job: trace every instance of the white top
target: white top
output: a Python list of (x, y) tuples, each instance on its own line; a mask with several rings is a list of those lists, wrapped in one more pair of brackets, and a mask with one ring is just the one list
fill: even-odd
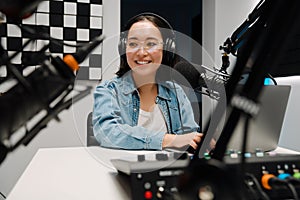
[(138, 123), (139, 126), (142, 126), (146, 128), (155, 132), (163, 132), (167, 133), (167, 128), (165, 120), (163, 116), (163, 114), (158, 105), (159, 104), (155, 104), (154, 107), (153, 111), (149, 112), (140, 109)]

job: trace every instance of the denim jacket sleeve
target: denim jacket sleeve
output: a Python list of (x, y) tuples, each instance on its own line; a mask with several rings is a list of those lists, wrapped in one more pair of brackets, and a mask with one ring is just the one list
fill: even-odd
[(117, 85), (111, 84), (108, 82), (98, 85), (94, 93), (93, 125), (94, 134), (97, 140), (101, 146), (113, 148), (132, 149), (155, 149), (159, 150), (162, 149), (162, 141), (165, 133), (161, 132), (153, 134), (153, 133), (145, 128), (138, 126), (132, 122), (131, 113), (129, 112), (124, 112), (125, 107), (119, 102), (123, 100), (119, 98), (122, 92), (121, 92)]

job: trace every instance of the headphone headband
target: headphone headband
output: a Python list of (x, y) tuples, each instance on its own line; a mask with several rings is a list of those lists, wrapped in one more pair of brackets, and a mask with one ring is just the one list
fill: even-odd
[[(120, 36), (119, 47), (119, 53), (121, 56), (125, 54), (126, 50), (126, 39), (127, 35), (123, 32), (126, 31), (127, 31), (131, 28), (127, 26), (131, 26), (138, 17), (145, 16), (150, 16), (154, 17), (158, 19), (165, 24), (167, 29), (169, 29), (171, 33), (166, 36), (164, 43), (164, 48), (165, 52), (164, 55), (165, 59), (169, 62), (171, 62), (175, 56), (175, 54), (174, 56), (176, 48), (175, 45), (175, 35), (174, 30), (168, 21), (162, 17), (154, 13), (148, 12), (143, 12), (129, 19), (127, 23), (124, 27), (124, 29)], [(158, 27), (161, 28), (165, 28), (163, 27)]]
[[(157, 14), (150, 12), (145, 12), (141, 13), (132, 17), (128, 20), (127, 24), (129, 24), (137, 18), (141, 16), (151, 16), (155, 17), (159, 19), (167, 25), (168, 29), (170, 29), (171, 30), (173, 35), (175, 35), (173, 30), (174, 30), (170, 23), (164, 18), (161, 16)], [(126, 31), (125, 29), (124, 31)]]

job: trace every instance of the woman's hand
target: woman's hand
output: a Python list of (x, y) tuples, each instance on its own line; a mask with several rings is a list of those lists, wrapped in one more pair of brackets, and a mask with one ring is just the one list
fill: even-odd
[(189, 133), (180, 135), (170, 134), (165, 134), (162, 145), (163, 148), (169, 148), (167, 147), (173, 148), (185, 150), (190, 146), (194, 149), (197, 149), (199, 143), (200, 143), (202, 135), (204, 134), (196, 132), (193, 132)]

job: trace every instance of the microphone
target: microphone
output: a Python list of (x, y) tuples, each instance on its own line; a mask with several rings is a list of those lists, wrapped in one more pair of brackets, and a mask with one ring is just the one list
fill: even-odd
[(8, 139), (10, 135), (32, 118), (40, 111), (44, 109), (50, 109), (50, 103), (66, 90), (69, 90), (75, 79), (74, 71), (58, 57), (52, 59), (52, 61), (46, 60), (42, 65), (27, 76), (25, 78), (28, 87), (24, 87), (23, 83), (17, 83), (7, 91), (0, 96), (0, 134), (1, 141)]
[(186, 79), (190, 85), (186, 84), (188, 83), (183, 81), (177, 80), (177, 81), (182, 84), (188, 87), (192, 87), (194, 89), (201, 87), (207, 87), (205, 80), (201, 77), (201, 74), (205, 74), (205, 70), (201, 68), (197, 67), (197, 69), (195, 66), (188, 62), (180, 61), (174, 67), (174, 69), (180, 73)]
[(6, 82), (10, 88), (0, 96), (0, 140), (1, 146), (5, 145), (8, 149), (5, 151), (1, 150), (0, 155), (0, 164), (4, 159), (8, 151), (12, 151), (8, 145), (12, 145), (8, 141), (13, 133), (23, 126), (27, 129), (27, 122), (34, 118), (34, 116), (44, 110), (49, 114), (54, 109), (49, 105), (55, 100), (63, 97), (62, 93), (68, 94), (72, 90), (75, 77), (74, 72), (58, 57), (52, 59), (52, 63), (47, 59), (41, 66), (25, 77), (26, 84), (13, 80), (10, 83)]
[[(38, 126), (38, 128), (34, 127), (33, 129), (35, 133), (33, 136), (39, 131), (46, 126), (47, 122), (54, 117), (57, 117), (57, 113), (69, 106), (63, 106), (66, 97), (73, 89), (75, 78), (76, 78), (75, 73), (79, 68), (78, 63), (82, 62), (87, 56), (97, 45), (101, 43), (104, 37), (98, 37), (90, 43), (82, 47), (74, 54), (65, 56), (63, 60), (59, 57), (55, 57), (50, 56), (50, 60), (45, 60), (40, 67), (39, 67), (27, 76), (23, 78), (23, 82), (20, 82), (13, 80), (14, 83), (10, 83), (8, 89), (0, 97), (0, 148), (2, 142), (10, 139), (11, 135), (24, 125), (26, 127), (28, 121), (33, 119), (36, 115), (44, 111), (52, 117), (47, 117), (41, 122), (45, 125), (42, 127)], [(16, 68), (12, 64), (7, 66), (9, 67)], [(28, 137), (26, 141), (21, 143), (28, 143)], [(0, 156), (3, 160), (5, 156)], [(5, 151), (1, 151), (0, 154), (1, 154)], [(20, 141), (16, 144), (19, 145)], [(67, 103), (73, 103), (71, 101)]]
[[(198, 65), (192, 64), (188, 62), (183, 61), (179, 61), (174, 67), (174, 69), (180, 73), (187, 81), (188, 82), (179, 79), (177, 80), (175, 79), (178, 83), (188, 87), (190, 87), (195, 90), (197, 90), (200, 88), (206, 88), (210, 90), (210, 94), (221, 91), (220, 89), (224, 87), (229, 76), (228, 74), (224, 74), (219, 72), (216, 72), (202, 65)], [(209, 71), (214, 74), (213, 76), (209, 75), (208, 75), (207, 71)]]
[(95, 48), (105, 39), (104, 35), (100, 35), (92, 40), (93, 41), (86, 45), (85, 45), (78, 49), (76, 53), (72, 55), (70, 54), (64, 57), (64, 61), (72, 66), (74, 65), (75, 68), (77, 68), (79, 63), (83, 62), (86, 58), (94, 49)]

